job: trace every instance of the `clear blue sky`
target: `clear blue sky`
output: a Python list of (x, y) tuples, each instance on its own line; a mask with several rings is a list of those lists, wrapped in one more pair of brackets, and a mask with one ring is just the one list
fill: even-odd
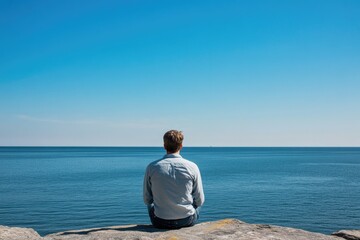
[(75, 1), (15, 1), (5, 0), (0, 2), (0, 145), (60, 145), (161, 146), (163, 133), (170, 129), (184, 130), (186, 146), (360, 146), (360, 1), (356, 0), (242, 1)]

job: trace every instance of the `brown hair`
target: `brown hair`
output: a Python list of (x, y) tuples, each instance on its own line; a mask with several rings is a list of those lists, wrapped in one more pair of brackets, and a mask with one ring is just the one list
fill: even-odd
[(182, 140), (183, 142), (184, 137), (181, 131), (174, 130), (170, 130), (165, 133), (163, 137), (164, 142), (164, 146), (166, 150), (170, 153), (174, 153), (180, 150), (182, 145)]

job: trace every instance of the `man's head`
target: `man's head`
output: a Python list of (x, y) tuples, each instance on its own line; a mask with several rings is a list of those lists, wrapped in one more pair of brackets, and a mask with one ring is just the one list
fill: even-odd
[(163, 137), (164, 143), (164, 147), (167, 151), (169, 153), (175, 153), (181, 150), (184, 137), (181, 131), (173, 130), (169, 130), (171, 131), (166, 132)]

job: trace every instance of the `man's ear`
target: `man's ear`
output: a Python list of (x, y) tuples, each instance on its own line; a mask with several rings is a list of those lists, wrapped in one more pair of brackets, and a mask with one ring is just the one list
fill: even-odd
[(179, 151), (180, 150), (184, 147), (183, 146), (181, 143), (180, 147)]

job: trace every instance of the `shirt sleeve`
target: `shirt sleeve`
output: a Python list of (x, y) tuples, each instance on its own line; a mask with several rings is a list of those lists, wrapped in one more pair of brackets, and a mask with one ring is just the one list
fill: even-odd
[(143, 199), (145, 204), (148, 205), (152, 204), (153, 202), (153, 197), (151, 187), (150, 175), (149, 174), (150, 167), (148, 166), (145, 173), (143, 185)]
[(192, 194), (194, 202), (196, 208), (200, 207), (204, 204), (205, 198), (203, 190), (202, 180), (200, 172), (197, 166), (195, 168), (195, 174), (194, 181), (193, 190)]

